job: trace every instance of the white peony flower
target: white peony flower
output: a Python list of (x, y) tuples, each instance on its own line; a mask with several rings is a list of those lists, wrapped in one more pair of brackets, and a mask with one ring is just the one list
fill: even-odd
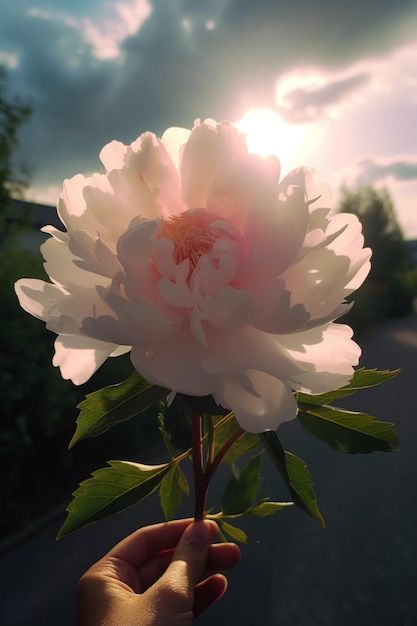
[(348, 383), (361, 354), (348, 326), (333, 322), (350, 308), (344, 299), (362, 284), (369, 270), (370, 250), (364, 249), (360, 224), (354, 215), (331, 214), (329, 189), (311, 169), (299, 168), (279, 182), (279, 161), (248, 154), (245, 138), (229, 124), (207, 120), (190, 130), (169, 128), (160, 139), (150, 132), (142, 135), (128, 147), (114, 140), (100, 152), (106, 173), (85, 178), (82, 174), (65, 181), (57, 212), (67, 231), (44, 227), (51, 236), (41, 249), (51, 283), (30, 279), (18, 280), (16, 291), (23, 309), (46, 322), (46, 327), (57, 334), (53, 364), (60, 367), (63, 377), (84, 384), (108, 357), (131, 351), (132, 364), (145, 379), (175, 391), (194, 396), (212, 395), (216, 403), (232, 410), (243, 428), (254, 433), (274, 428), (297, 413), (294, 389), (317, 394)]

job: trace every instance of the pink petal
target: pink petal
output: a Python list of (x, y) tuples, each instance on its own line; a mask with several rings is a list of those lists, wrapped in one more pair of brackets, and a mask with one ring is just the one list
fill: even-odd
[(210, 186), (214, 176), (232, 161), (244, 157), (247, 153), (246, 142), (236, 129), (226, 123), (217, 124), (211, 120), (207, 121), (194, 127), (184, 149), (181, 164), (181, 178), (183, 198), (186, 204), (190, 208), (206, 207), (206, 202)]
[(160, 342), (150, 343), (143, 346), (136, 346), (132, 347), (131, 360), (136, 370), (149, 381), (158, 384), (176, 392), (192, 395), (202, 396), (210, 394), (214, 385), (213, 377), (202, 369), (200, 362), (200, 347), (185, 325), (174, 335)]

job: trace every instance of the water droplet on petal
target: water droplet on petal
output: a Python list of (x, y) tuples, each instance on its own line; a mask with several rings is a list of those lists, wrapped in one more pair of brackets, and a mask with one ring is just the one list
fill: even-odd
[(156, 352), (152, 350), (147, 350), (145, 353), (145, 357), (147, 360), (151, 360), (155, 358), (156, 356)]

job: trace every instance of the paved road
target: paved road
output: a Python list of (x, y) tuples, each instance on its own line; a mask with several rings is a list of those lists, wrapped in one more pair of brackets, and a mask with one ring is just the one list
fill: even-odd
[[(243, 547), (243, 562), (229, 575), (230, 585), (227, 597), (198, 620), (199, 626), (220, 625), (343, 626), (415, 626), (417, 621), (417, 417), (413, 399), (417, 385), (417, 315), (384, 325), (368, 334), (361, 342), (363, 349), (362, 365), (368, 368), (402, 368), (402, 374), (385, 385), (353, 397), (346, 406), (367, 411), (383, 419), (396, 421), (401, 443), (401, 453), (353, 456), (334, 453), (302, 431), (297, 422), (286, 424), (279, 430), (285, 448), (296, 453), (307, 462), (314, 477), (321, 510), (327, 522), (325, 530), (296, 508), (282, 512), (273, 518), (252, 521), (244, 526), (251, 537), (262, 541)], [(75, 626), (74, 587), (80, 574), (118, 540), (137, 526), (161, 520), (158, 504), (155, 498), (110, 520), (90, 527), (56, 543), (54, 538), (62, 519), (51, 524), (27, 541), (0, 557), (1, 572), (0, 621), (7, 626)], [(274, 469), (266, 463), (264, 467), (264, 490), (269, 496), (287, 498)]]

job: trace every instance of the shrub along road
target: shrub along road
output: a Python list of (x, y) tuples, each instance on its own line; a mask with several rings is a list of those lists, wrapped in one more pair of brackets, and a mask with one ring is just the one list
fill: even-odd
[[(380, 387), (362, 392), (344, 402), (346, 407), (367, 412), (381, 419), (396, 422), (400, 441), (400, 453), (353, 456), (336, 453), (304, 432), (296, 421), (283, 425), (278, 431), (285, 448), (306, 460), (315, 480), (319, 505), (327, 524), (326, 530), (295, 507), (283, 511), (271, 518), (249, 520), (243, 525), (251, 539), (261, 541), (244, 547), (242, 562), (229, 576), (230, 586), (226, 597), (197, 621), (202, 626), (214, 624), (249, 626), (258, 623), (285, 626), (381, 626), (411, 626), (417, 623), (417, 454), (417, 419), (415, 403), (417, 348), (417, 315), (387, 323), (367, 333), (360, 341), (364, 352), (361, 365), (367, 368), (389, 369), (402, 368), (401, 374)], [(1, 622), (8, 626), (71, 626), (75, 624), (74, 589), (80, 574), (121, 538), (139, 526), (160, 521), (161, 515), (156, 496), (115, 517), (82, 530), (56, 543), (55, 537), (64, 515), (0, 556), (3, 577), (0, 600)], [(288, 499), (281, 480), (265, 456), (263, 463), (263, 493), (274, 499)], [(180, 514), (188, 514), (186, 506)], [(224, 484), (225, 475), (219, 477)]]

